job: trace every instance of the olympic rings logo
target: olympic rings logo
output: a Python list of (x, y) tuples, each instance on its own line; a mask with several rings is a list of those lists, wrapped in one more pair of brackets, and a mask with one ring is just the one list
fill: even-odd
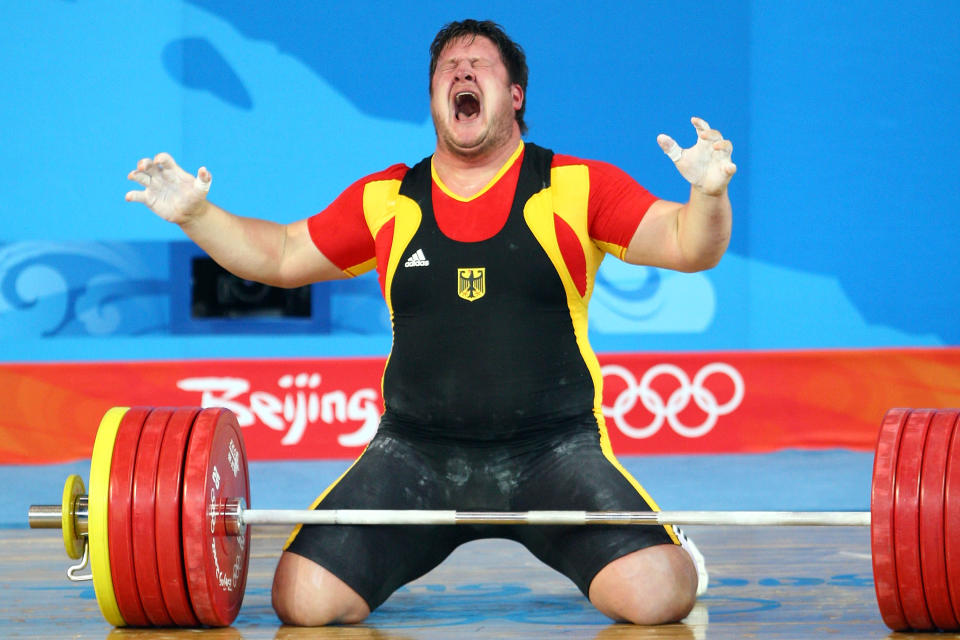
[[(617, 397), (612, 407), (602, 406), (603, 415), (612, 419), (618, 428), (629, 437), (640, 439), (650, 437), (659, 431), (665, 420), (678, 435), (690, 438), (702, 436), (712, 430), (720, 416), (729, 414), (741, 404), (744, 396), (744, 382), (740, 373), (730, 365), (719, 361), (703, 366), (695, 375), (692, 381), (684, 370), (673, 364), (658, 364), (647, 370), (638, 383), (633, 373), (621, 365), (607, 365), (601, 368), (602, 377), (613, 376), (618, 377), (626, 383), (626, 387)], [(721, 405), (716, 396), (704, 386), (705, 381), (712, 375), (724, 375), (733, 383), (733, 396)], [(646, 410), (653, 414), (653, 419), (647, 426), (635, 427), (624, 418), (636, 405), (638, 398)], [(707, 415), (704, 421), (697, 425), (689, 426), (679, 421), (678, 414), (688, 407), (691, 400)], [(659, 376), (672, 376), (679, 384), (665, 402), (659, 393), (650, 386)]]

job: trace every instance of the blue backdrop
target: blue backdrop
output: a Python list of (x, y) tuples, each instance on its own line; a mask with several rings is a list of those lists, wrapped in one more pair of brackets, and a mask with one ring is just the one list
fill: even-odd
[(184, 236), (141, 206), (125, 203), (126, 175), (139, 158), (168, 150), (191, 172), (206, 164), (215, 176), (210, 199), (238, 213), (288, 221), (312, 215), (358, 177), (400, 161), (411, 164), (431, 152), (434, 140), (427, 104), (428, 44), (444, 22), (465, 17), (493, 18), (526, 48), (531, 71), (527, 113), (530, 139), (560, 152), (614, 162), (663, 198), (685, 200), (688, 187), (654, 142), (661, 130), (688, 147), (694, 138), (689, 116), (701, 115), (733, 141), (739, 171), (730, 187), (736, 218), (731, 249), (719, 267), (706, 273), (685, 275), (605, 261), (591, 309), (592, 338), (598, 351), (765, 349), (959, 344), (956, 216), (960, 203), (952, 129), (960, 104), (960, 3), (698, 1), (661, 3), (437, 3), (192, 0), (179, 2), (33, 0), (0, 6), (0, 70), (6, 87), (0, 99), (0, 359), (8, 361), (380, 354), (389, 349), (388, 321), (374, 277), (323, 285), (330, 316), (329, 332), (189, 336), (170, 332), (171, 307), (184, 283), (171, 281), (170, 248)]

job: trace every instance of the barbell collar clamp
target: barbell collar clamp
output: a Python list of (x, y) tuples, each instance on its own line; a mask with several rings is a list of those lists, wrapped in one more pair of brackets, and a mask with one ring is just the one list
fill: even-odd
[[(29, 528), (40, 529), (63, 529), (62, 517), (63, 513), (62, 505), (30, 505), (28, 509), (28, 522)], [(74, 527), (78, 535), (86, 535), (88, 531), (88, 495), (82, 494), (75, 498), (71, 511), (74, 521)]]

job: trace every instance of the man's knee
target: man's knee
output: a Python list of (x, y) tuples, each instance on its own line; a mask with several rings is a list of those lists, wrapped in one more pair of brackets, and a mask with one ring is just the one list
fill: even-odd
[(286, 624), (301, 626), (320, 626), (333, 623), (357, 623), (362, 621), (371, 613), (365, 601), (351, 588), (323, 567), (299, 555), (284, 552), (278, 564), (272, 587), (272, 605), (279, 618)]
[(593, 580), (589, 589), (589, 599), (601, 612), (615, 620), (641, 624), (661, 624), (679, 621), (688, 615), (696, 602), (697, 576), (696, 569), (688, 553), (678, 545), (659, 545), (637, 551), (615, 560), (602, 569)]

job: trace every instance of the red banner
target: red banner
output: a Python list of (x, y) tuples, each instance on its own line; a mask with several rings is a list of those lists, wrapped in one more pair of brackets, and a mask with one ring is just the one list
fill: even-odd
[(960, 348), (928, 349), (836, 350), (817, 351), (643, 354), (606, 355), (600, 358), (604, 375), (604, 412), (614, 451), (622, 454), (763, 452), (786, 448), (844, 448), (873, 451), (884, 412), (891, 407), (960, 407)]
[[(604, 413), (613, 448), (619, 454), (762, 452), (786, 448), (845, 448), (872, 450), (883, 413), (890, 407), (960, 407), (960, 347), (945, 348), (771, 352), (608, 354), (599, 356), (605, 380)], [(51, 364), (0, 364), (0, 463), (44, 463), (89, 458), (100, 417), (112, 406), (225, 406), (235, 411), (243, 428), (249, 457), (254, 460), (354, 458), (375, 432), (382, 405), (380, 386), (384, 358), (241, 360)]]

